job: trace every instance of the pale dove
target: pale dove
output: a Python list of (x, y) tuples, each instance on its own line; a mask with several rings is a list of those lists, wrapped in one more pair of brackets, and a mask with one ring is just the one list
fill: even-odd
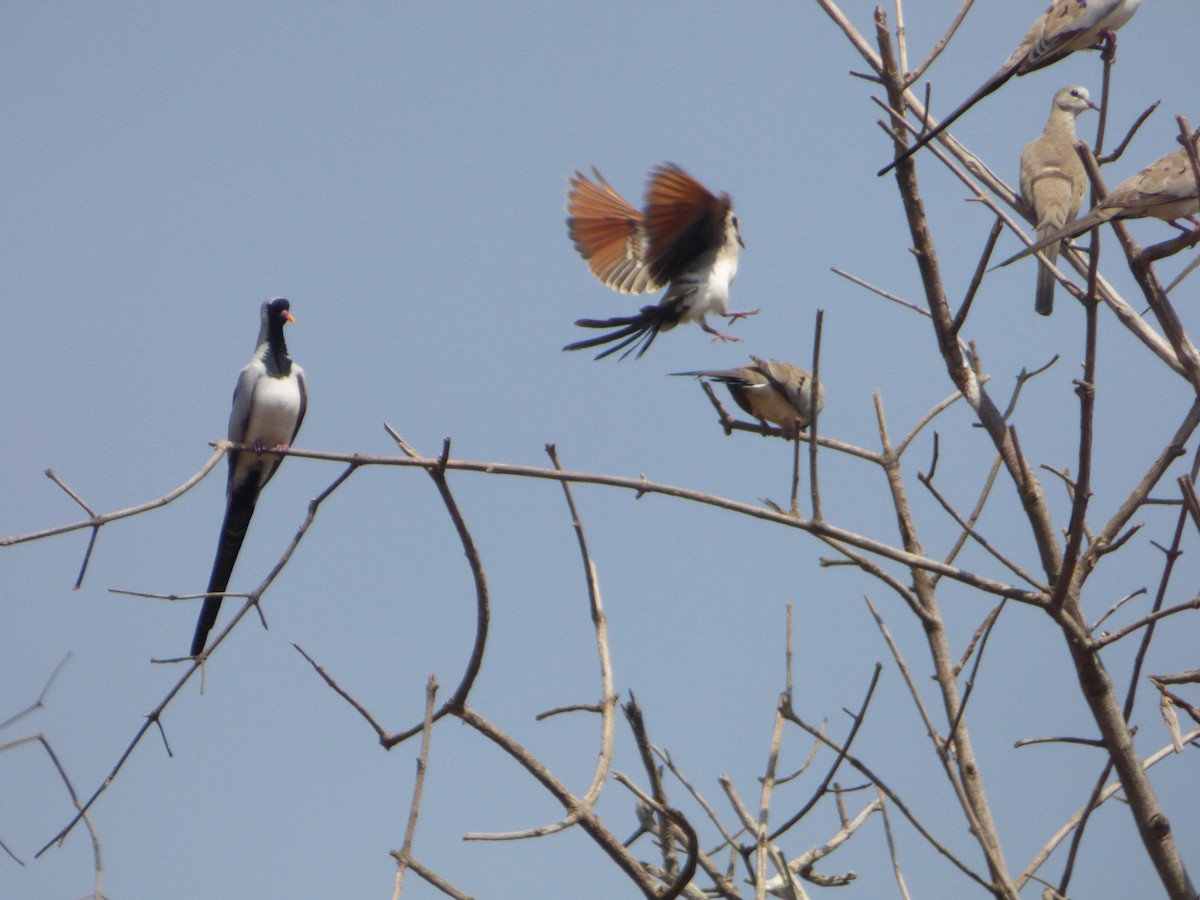
[[(1190, 218), (1200, 211), (1195, 173), (1185, 147), (1181, 146), (1152, 163), (1117, 186), (1100, 203), (1084, 216), (1061, 228), (998, 265), (1004, 266), (1050, 246), (1057, 247), (1060, 241), (1081, 234), (1095, 226), (1111, 220), (1147, 217), (1153, 217), (1169, 222), (1185, 217)], [(1200, 134), (1192, 140), (1200, 150)]]
[(980, 99), (995, 91), (1014, 75), (1022, 75), (1050, 65), (1076, 51), (1096, 47), (1106, 35), (1114, 33), (1126, 23), (1137, 10), (1140, 0), (1054, 0), (1049, 7), (1033, 24), (1016, 49), (998, 70), (958, 107), (880, 171), (879, 175), (886, 174), (898, 162), (910, 156), (947, 128)]
[[(1043, 238), (1071, 223), (1079, 212), (1087, 182), (1086, 172), (1076, 150), (1075, 118), (1084, 110), (1098, 108), (1090, 100), (1087, 90), (1080, 86), (1063, 87), (1055, 94), (1051, 111), (1042, 135), (1023, 149), (1020, 162), (1020, 192), (1035, 215), (1038, 238)], [(1055, 278), (1049, 267), (1041, 264), (1038, 273), (1035, 308), (1039, 314), (1048, 316), (1052, 313)], [(1056, 244), (1046, 248), (1044, 255), (1053, 264), (1057, 258), (1058, 248)]]
[[(753, 364), (734, 369), (671, 373), (675, 375), (705, 377), (724, 384), (739, 407), (760, 421), (774, 423), (790, 438), (807, 429), (812, 419), (812, 377), (808, 371), (795, 365), (750, 356)], [(816, 401), (817, 413), (824, 407), (824, 386), (818, 386)]]

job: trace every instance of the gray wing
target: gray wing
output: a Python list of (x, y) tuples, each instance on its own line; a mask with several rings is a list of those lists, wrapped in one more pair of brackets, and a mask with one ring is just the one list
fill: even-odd
[(227, 432), (227, 440), (243, 444), (248, 426), (253, 403), (254, 391), (259, 379), (265, 376), (265, 365), (256, 357), (242, 369), (233, 393), (231, 412)]
[(300, 404), (297, 412), (295, 424), (291, 437), (289, 440), (289, 446), (293, 443), (300, 428), (306, 412), (307, 404), (307, 391), (305, 375), (302, 368), (294, 363), (292, 363), (292, 372), (298, 383), (300, 398)]

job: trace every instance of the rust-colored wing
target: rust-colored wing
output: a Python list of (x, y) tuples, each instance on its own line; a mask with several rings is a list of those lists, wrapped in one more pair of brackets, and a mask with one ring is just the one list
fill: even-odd
[(569, 235), (594, 276), (608, 287), (623, 293), (641, 293), (658, 289), (662, 285), (654, 280), (646, 263), (645, 251), (647, 240), (643, 215), (620, 196), (603, 178), (594, 167), (595, 182), (576, 171), (569, 181), (567, 219)]

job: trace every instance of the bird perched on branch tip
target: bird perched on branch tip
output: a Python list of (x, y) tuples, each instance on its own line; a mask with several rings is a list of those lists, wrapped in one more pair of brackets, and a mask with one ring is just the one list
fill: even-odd
[[(1072, 222), (1078, 214), (1087, 184), (1087, 175), (1076, 149), (1075, 119), (1081, 112), (1098, 107), (1090, 100), (1087, 90), (1080, 86), (1070, 86), (1058, 90), (1053, 99), (1051, 111), (1042, 135), (1024, 148), (1020, 161), (1020, 189), (1022, 197), (1034, 213), (1038, 238), (1043, 238)], [(1034, 308), (1041, 315), (1049, 316), (1053, 308), (1053, 298), (1056, 282), (1049, 265), (1039, 264)], [(1052, 265), (1056, 260), (1058, 252), (1056, 244), (1046, 248), (1045, 255)]]
[[(1180, 146), (1130, 177), (1113, 189), (1088, 213), (1048, 235), (993, 268), (1000, 268), (1048, 247), (1057, 247), (1062, 240), (1076, 236), (1104, 222), (1123, 219), (1151, 217), (1172, 223), (1179, 219), (1188, 219), (1194, 225), (1200, 225), (1194, 218), (1200, 211), (1195, 170), (1185, 146)], [(1200, 151), (1200, 130), (1192, 138), (1193, 145)]]
[[(794, 438), (809, 427), (813, 416), (813, 383), (811, 373), (799, 366), (751, 356), (752, 365), (726, 370), (708, 370), (672, 373), (678, 376), (693, 376), (710, 379), (724, 384), (739, 407), (761, 422), (770, 422), (778, 426), (787, 438)], [(824, 387), (819, 384), (816, 396), (816, 412), (820, 411), (824, 404)]]
[(1137, 10), (1140, 0), (1054, 0), (1029, 29), (1016, 49), (996, 72), (961, 104), (878, 172), (881, 177), (892, 169), (897, 163), (909, 157), (940, 134), (977, 102), (999, 88), (1015, 75), (1023, 75), (1050, 65), (1078, 50), (1095, 49), (1107, 40), (1115, 47), (1115, 32), (1125, 24)]
[(216, 621), (222, 599), (237, 559), (260, 493), (282, 461), (282, 457), (262, 454), (261, 449), (288, 449), (298, 432), (306, 410), (307, 394), (303, 370), (289, 356), (283, 333), (284, 324), (295, 321), (287, 299), (277, 298), (263, 303), (260, 310), (260, 327), (256, 349), (250, 361), (241, 371), (235, 388), (227, 439), (248, 449), (228, 451), (227, 505), (211, 575), (191, 648), (192, 657), (202, 654), (209, 633)]

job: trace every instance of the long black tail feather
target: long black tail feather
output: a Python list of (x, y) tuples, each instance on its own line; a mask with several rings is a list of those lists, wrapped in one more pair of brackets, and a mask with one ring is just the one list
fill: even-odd
[[(251, 519), (261, 487), (255, 477), (239, 490), (235, 490), (229, 498), (222, 526), (216, 556), (206, 592), (220, 594), (225, 591), (235, 565)], [(191, 647), (191, 655), (196, 656), (203, 651), (209, 632), (215, 624), (223, 597), (219, 596), (207, 596), (204, 601)]]
[(908, 158), (925, 146), (953, 124), (977, 102), (995, 91), (1009, 80), (1018, 71), (1018, 67), (1015, 66), (999, 70), (952, 112), (940, 121), (938, 125), (921, 135), (892, 161), (879, 170), (877, 176), (884, 176), (900, 162)]
[(660, 331), (668, 329), (674, 325), (668, 311), (657, 305), (649, 305), (642, 308), (637, 315), (600, 320), (594, 319), (581, 319), (574, 322), (577, 326), (595, 329), (616, 329), (608, 333), (566, 345), (563, 351), (571, 351), (596, 347), (615, 342), (613, 346), (594, 356), (597, 361), (624, 349), (620, 357), (624, 359), (636, 350), (636, 358), (640, 358), (649, 348)]

